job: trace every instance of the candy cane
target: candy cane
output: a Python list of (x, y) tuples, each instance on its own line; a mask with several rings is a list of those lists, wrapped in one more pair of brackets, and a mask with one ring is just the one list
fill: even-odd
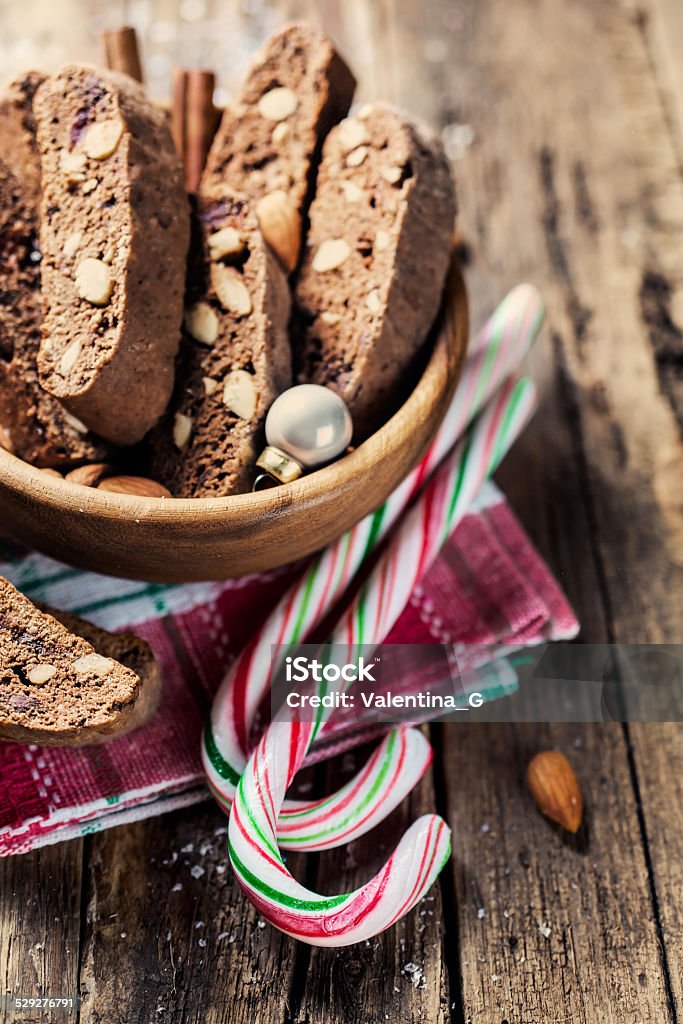
[[(252, 638), (227, 675), (216, 696), (202, 742), (202, 758), (209, 785), (217, 801), (228, 811), (249, 752), (249, 735), (255, 715), (281, 665), (285, 647), (297, 645), (338, 600), (364, 560), (389, 531), (456, 440), (506, 376), (520, 362), (539, 331), (544, 315), (542, 300), (533, 285), (520, 285), (509, 293), (479, 334), (450, 406), (425, 457), (375, 513), (369, 515), (322, 553), (286, 594), (258, 632)], [(396, 791), (396, 804), (412, 789), (430, 763), (431, 753), (426, 739), (415, 740), (402, 764), (400, 791)], [(282, 831), (281, 844), (302, 848), (298, 830), (315, 810), (315, 803), (287, 801), (283, 809), (283, 818), (292, 813), (292, 819)], [(384, 778), (395, 766), (379, 759), (371, 767)], [(380, 784), (376, 774), (358, 779), (370, 787)], [(273, 644), (283, 648), (281, 659), (275, 662), (272, 657)], [(328, 796), (326, 806), (336, 798)]]
[[(277, 845), (278, 821), (286, 792), (313, 742), (332, 712), (322, 708), (315, 721), (287, 720), (280, 712), (267, 728), (249, 761), (237, 787), (229, 819), (229, 848), (231, 863), (241, 886), (264, 917), (287, 934), (313, 945), (338, 946), (354, 943), (378, 934), (412, 909), (435, 880), (450, 852), (450, 829), (437, 815), (424, 815), (411, 826), (384, 867), (369, 883), (350, 893), (334, 896), (321, 896), (299, 884), (285, 867)], [(440, 469), (405, 518), (356, 599), (335, 628), (329, 643), (354, 650), (380, 644), (403, 610), (415, 586), (457, 524), (484, 480), (492, 473), (532, 411), (536, 391), (531, 380), (507, 383)], [(319, 683), (319, 694), (335, 692), (348, 683)]]

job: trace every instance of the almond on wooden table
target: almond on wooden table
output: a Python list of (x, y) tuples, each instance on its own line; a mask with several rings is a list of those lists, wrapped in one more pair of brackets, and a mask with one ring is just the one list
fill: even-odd
[(547, 817), (571, 833), (577, 832), (581, 824), (583, 815), (583, 800), (581, 790), (574, 771), (564, 755), (558, 751), (542, 751), (535, 755), (528, 765), (526, 776), (529, 789), (538, 809)]

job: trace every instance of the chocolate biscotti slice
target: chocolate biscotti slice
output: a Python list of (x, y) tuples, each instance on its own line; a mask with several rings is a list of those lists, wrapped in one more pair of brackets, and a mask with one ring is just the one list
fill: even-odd
[(291, 359), (287, 328), (290, 300), (286, 278), (264, 241), (248, 202), (224, 187), (200, 195), (197, 206), (197, 238), (193, 245), (192, 278), (189, 284), (184, 336), (178, 368), (176, 393), (164, 421), (151, 435), (152, 476), (166, 485), (175, 497), (225, 496), (251, 489), (255, 458), (264, 440), (263, 422), (272, 401), (291, 384)]
[(0, 423), (2, 430), (1, 445), (36, 467), (67, 468), (89, 461), (100, 461), (108, 457), (110, 449), (41, 387), (38, 379), (37, 360), (41, 339), (42, 306), (40, 288), (40, 260), (37, 212), (26, 197), (30, 195), (0, 159)]
[(41, 86), (34, 99), (42, 170), (41, 243), (44, 322), (39, 368), (42, 385), (93, 431), (115, 444), (130, 445), (139, 441), (163, 413), (172, 391), (174, 362), (179, 342), (190, 217), (181, 168), (164, 114), (150, 103), (140, 85), (127, 76), (84, 65), (68, 65)]
[(40, 184), (40, 165), (33, 108), (33, 96), (44, 79), (39, 73), (31, 72), (13, 80), (0, 94), (0, 134), (2, 158), (0, 162), (0, 444), (27, 461), (39, 467), (67, 467), (86, 461), (103, 459), (107, 453), (106, 447), (39, 385), (37, 370), (37, 357), (41, 338), (42, 304), (40, 289), (40, 261), (38, 215)]
[[(116, 737), (126, 734), (147, 723), (153, 716), (158, 706), (161, 694), (161, 675), (159, 666), (150, 645), (131, 632), (113, 634), (68, 612), (46, 607), (42, 609), (59, 621), (67, 630), (88, 642), (98, 653), (119, 663), (133, 672), (139, 677), (139, 692), (131, 713), (121, 728), (116, 730)], [(108, 734), (88, 740), (88, 742), (102, 742), (111, 738)]]
[(292, 23), (275, 33), (255, 55), (236, 101), (225, 111), (209, 154), (202, 181), (202, 189), (225, 183), (255, 202), (272, 193), (286, 193), (299, 219), (305, 216), (312, 193), (323, 140), (330, 128), (344, 117), (349, 110), (355, 87), (355, 78), (325, 34), (310, 24)]
[(0, 92), (0, 156), (9, 170), (21, 183), (24, 200), (29, 207), (37, 209), (40, 196), (40, 161), (36, 137), (36, 130), (33, 104), (35, 93), (46, 77), (39, 72), (31, 71), (13, 78)]
[(363, 107), (357, 116), (346, 119), (330, 132), (324, 147), (316, 194), (310, 212), (310, 228), (295, 291), (294, 343), (297, 380), (330, 386), (347, 402), (354, 421), (354, 439), (361, 440), (375, 430), (400, 403), (406, 374), (436, 318), (451, 254), (455, 212), (455, 193), (449, 165), (438, 142), (428, 139), (401, 113), (383, 104)]
[(0, 739), (51, 744), (83, 743), (93, 738), (114, 733), (123, 725), (132, 712), (138, 696), (139, 679), (135, 672), (94, 649), (90, 643), (70, 632), (52, 616), (38, 609), (6, 580), (0, 577)]

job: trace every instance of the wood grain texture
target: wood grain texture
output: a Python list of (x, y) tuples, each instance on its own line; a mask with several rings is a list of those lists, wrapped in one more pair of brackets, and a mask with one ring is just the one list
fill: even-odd
[[(80, 1021), (84, 1024), (128, 1024), (132, 1021), (166, 1021), (175, 1024), (238, 1024), (258, 1020), (260, 1024), (279, 1024), (286, 1019), (289, 994), (297, 952), (294, 945), (264, 923), (238, 889), (227, 860), (227, 819), (212, 802), (177, 813), (104, 833), (88, 840), (88, 868), (84, 889), (87, 902), (81, 975), (82, 1008)], [(289, 861), (297, 871), (297, 858)]]
[[(470, 282), (476, 321), (480, 296), (530, 274), (549, 303), (548, 340), (532, 357), (534, 373), (546, 385), (538, 419), (502, 469), (501, 479), (537, 542), (567, 587), (582, 620), (584, 640), (673, 641), (680, 633), (683, 587), (681, 568), (683, 492), (680, 406), (676, 382), (678, 330), (674, 313), (680, 282), (683, 187), (672, 140), (638, 13), (627, 5), (545, 2), (532, 6), (514, 2), (496, 29), (493, 4), (471, 5), (452, 41), (452, 61), (462, 70), (444, 103), (473, 128), (475, 142), (459, 165), (465, 239), (474, 257)], [(576, 734), (591, 787), (588, 798), (593, 824), (584, 861), (560, 846), (551, 855), (540, 819), (526, 821), (533, 856), (522, 881), (516, 863), (497, 846), (480, 862), (476, 856), (471, 817), (463, 833), (465, 868), (456, 868), (456, 889), (463, 896), (469, 867), (482, 891), (520, 906), (526, 898), (537, 914), (554, 910), (559, 920), (545, 943), (536, 926), (528, 976), (515, 967), (506, 944), (507, 920), (474, 925), (462, 907), (459, 916), (463, 952), (465, 1013), (484, 1021), (527, 1013), (530, 1019), (545, 1019), (554, 1006), (576, 1020), (674, 1019), (680, 1008), (680, 874), (673, 865), (681, 862), (680, 727), (633, 726), (629, 729), (584, 728)], [(465, 736), (447, 777), (469, 786), (489, 814), (489, 825), (499, 838), (516, 833), (500, 791), (521, 800), (505, 771), (521, 774), (524, 759), (544, 745), (556, 744), (570, 754), (573, 730), (493, 730), (484, 742)], [(503, 958), (503, 972), (473, 967), (471, 954), (484, 946), (486, 956)], [(567, 878), (580, 888), (582, 904), (575, 906)], [(492, 757), (501, 766), (494, 781), (489, 770)], [(510, 877), (498, 873), (504, 864), (512, 865)], [(631, 862), (634, 842), (644, 846)]]
[[(666, 975), (661, 962), (645, 857), (638, 841), (638, 818), (621, 727), (615, 724), (578, 728), (574, 726), (445, 726), (444, 760), (445, 792), (456, 839), (452, 868), (457, 895), (465, 1019), (482, 1022), (507, 1020), (543, 1021), (561, 1018), (578, 1022), (668, 1020)], [(565, 752), (581, 781), (588, 806), (586, 823), (574, 838), (540, 816), (523, 782), (527, 763), (538, 750), (558, 748)], [(475, 757), (475, 747), (485, 753), (486, 773)]]
[[(5, 860), (0, 869), (0, 994), (17, 997), (54, 996), (76, 999), (79, 990), (78, 975), (80, 948), (81, 895), (83, 848), (81, 840)], [(39, 1022), (73, 1020), (74, 1016), (66, 1016), (62, 1013), (45, 1013), (0, 1009), (0, 1023), (11, 1024), (19, 1020), (35, 1024)]]

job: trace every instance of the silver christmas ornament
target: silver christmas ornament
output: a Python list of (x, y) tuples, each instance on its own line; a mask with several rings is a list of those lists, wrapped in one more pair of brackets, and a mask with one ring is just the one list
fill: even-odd
[[(310, 470), (333, 460), (345, 451), (351, 440), (353, 428), (350, 414), (342, 399), (330, 389), (319, 385), (304, 384), (295, 386), (282, 393), (272, 405), (266, 419), (265, 429), (268, 446), (258, 458), (256, 465), (277, 482), (286, 483), (298, 478), (305, 469)], [(259, 477), (254, 485), (256, 489), (273, 482)]]

